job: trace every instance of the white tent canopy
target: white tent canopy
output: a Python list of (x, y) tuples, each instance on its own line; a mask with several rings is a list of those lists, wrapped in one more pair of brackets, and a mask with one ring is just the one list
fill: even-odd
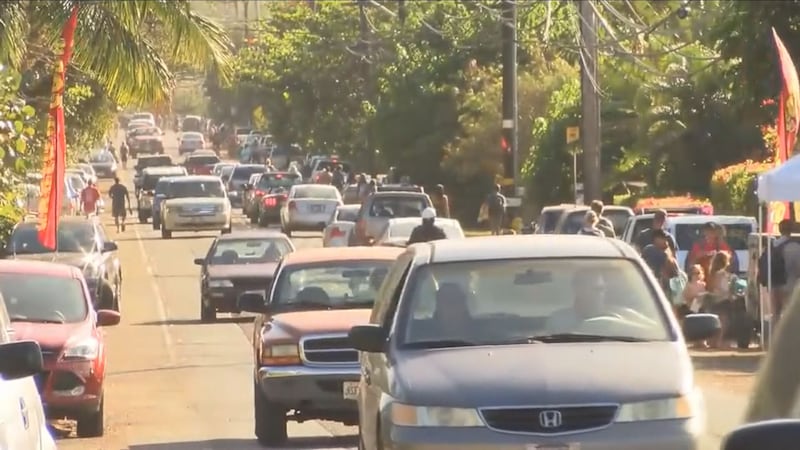
[(757, 194), (760, 202), (787, 202), (800, 201), (800, 155), (791, 158), (784, 163), (762, 174), (758, 178), (758, 185)]

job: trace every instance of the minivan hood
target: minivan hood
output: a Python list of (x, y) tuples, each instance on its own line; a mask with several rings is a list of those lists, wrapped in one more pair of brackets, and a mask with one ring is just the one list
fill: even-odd
[(395, 352), (393, 380), (388, 381), (397, 390), (390, 395), (408, 404), (454, 407), (476, 407), (550, 405), (606, 403), (621, 403), (668, 397), (691, 391), (693, 384), (692, 365), (684, 344), (677, 342), (615, 343), (583, 343), (537, 344), (418, 350)]
[(68, 342), (91, 334), (91, 324), (88, 320), (76, 323), (60, 324), (50, 324), (23, 322), (12, 322), (11, 327), (14, 331), (14, 339), (19, 341), (26, 340), (32, 340), (38, 342), (42, 349), (61, 349), (66, 346)]

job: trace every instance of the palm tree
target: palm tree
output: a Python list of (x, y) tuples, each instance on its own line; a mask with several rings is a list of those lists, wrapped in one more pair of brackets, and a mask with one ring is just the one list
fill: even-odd
[(57, 46), (63, 26), (69, 16), (74, 5), (79, 5), (79, 15), (70, 70), (95, 80), (116, 104), (139, 104), (162, 103), (169, 99), (175, 81), (173, 67), (187, 65), (200, 69), (212, 69), (226, 80), (230, 70), (232, 45), (225, 31), (213, 21), (194, 12), (188, 0), (150, 1), (80, 0), (4, 0), (0, 5), (0, 63), (22, 71), (54, 60), (58, 53)]

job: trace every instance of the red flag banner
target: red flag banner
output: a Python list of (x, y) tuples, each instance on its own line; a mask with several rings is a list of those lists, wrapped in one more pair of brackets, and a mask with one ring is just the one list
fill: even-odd
[[(800, 85), (796, 68), (789, 53), (773, 27), (773, 36), (778, 56), (782, 80), (782, 88), (779, 101), (779, 109), (776, 127), (777, 133), (777, 143), (774, 161), (776, 166), (781, 165), (791, 157), (796, 143), (798, 130), (798, 120), (800, 120)], [(789, 202), (772, 202), (768, 208), (768, 215), (767, 232), (771, 233), (777, 229), (777, 224), (782, 220), (791, 218), (791, 208)]]
[(77, 4), (73, 9), (69, 19), (65, 25), (62, 32), (63, 50), (61, 58), (57, 61), (53, 76), (52, 94), (48, 117), (47, 132), (45, 143), (45, 152), (43, 164), (43, 175), (40, 186), (41, 194), (38, 211), (39, 216), (38, 231), (39, 240), (44, 247), (55, 250), (57, 246), (57, 233), (59, 217), (62, 211), (65, 189), (66, 139), (64, 122), (63, 99), (65, 83), (65, 72), (72, 54), (74, 32), (77, 25), (77, 17), (78, 9)]

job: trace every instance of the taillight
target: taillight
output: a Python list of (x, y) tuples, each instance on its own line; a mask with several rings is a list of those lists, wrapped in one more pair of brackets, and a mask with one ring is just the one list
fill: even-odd
[(265, 192), (260, 190), (255, 190), (254, 195), (257, 196), (261, 196), (265, 195)]
[(344, 231), (337, 227), (333, 227), (330, 233), (330, 237), (333, 238), (345, 237), (346, 233)]

